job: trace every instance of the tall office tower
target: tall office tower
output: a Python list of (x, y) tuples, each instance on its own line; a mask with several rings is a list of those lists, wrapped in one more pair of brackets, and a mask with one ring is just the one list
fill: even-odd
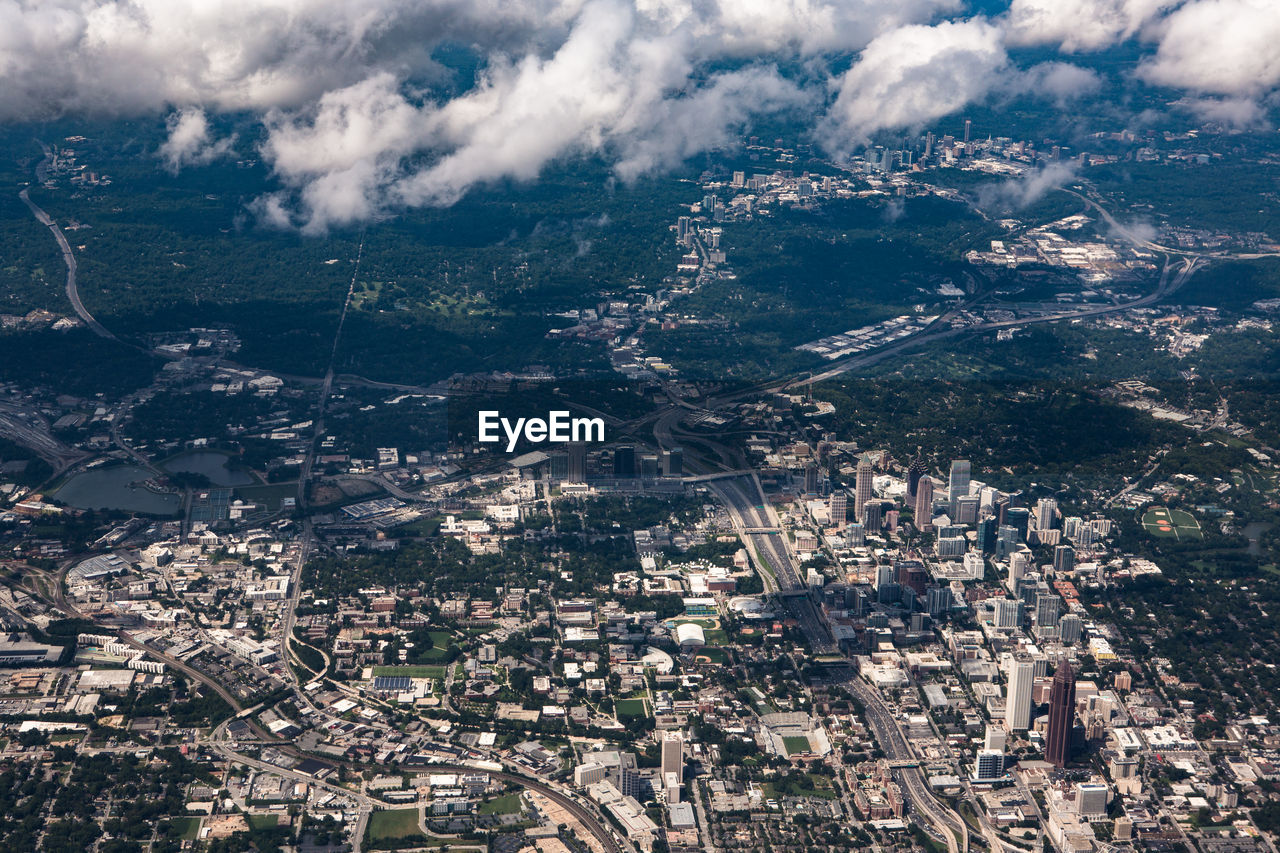
[(879, 531), (883, 525), (883, 504), (876, 501), (868, 501), (863, 506), (860, 519), (866, 529), (873, 531)]
[(1002, 778), (1004, 774), (1004, 765), (1005, 757), (1003, 751), (998, 750), (982, 749), (977, 754), (975, 765), (975, 773), (973, 778), (974, 782), (993, 781)]
[(915, 503), (913, 508), (916, 528), (922, 530), (929, 530), (932, 525), (932, 511), (934, 487), (932, 477), (924, 476), (918, 483)]
[(924, 151), (924, 157), (928, 158), (932, 155), (935, 142), (935, 136), (933, 132), (927, 132)]
[(683, 450), (679, 447), (663, 450), (663, 474), (669, 477), (678, 477), (683, 475)]
[(985, 559), (981, 552), (967, 552), (962, 559), (963, 568), (968, 578), (972, 580), (983, 580), (985, 573)]
[(907, 473), (907, 498), (913, 501), (916, 496), (918, 485), (921, 479), (926, 473), (926, 469), (921, 459), (916, 458), (909, 467)]
[(1017, 529), (1019, 541), (1026, 542), (1029, 528), (1030, 516), (1030, 511), (1022, 507), (1010, 507), (1006, 512), (1006, 519), (1005, 524), (1013, 527)]
[(1036, 596), (1040, 594), (1051, 594), (1051, 589), (1047, 583), (1034, 577), (1024, 577), (1015, 584), (1015, 593), (1024, 603), (1029, 608), (1035, 607)]
[(1016, 528), (1008, 525), (999, 526), (995, 550), (995, 557), (999, 560), (1012, 559), (1012, 555), (1017, 553), (1019, 542)]
[(1075, 673), (1067, 660), (1063, 659), (1055, 674), (1050, 694), (1050, 708), (1045, 759), (1059, 768), (1065, 767), (1070, 758), (1075, 705)]
[(965, 557), (967, 546), (967, 540), (962, 536), (949, 537), (939, 536), (935, 544), (935, 549), (938, 557), (945, 560)]
[(956, 505), (958, 497), (969, 495), (970, 476), (971, 472), (969, 460), (955, 460), (951, 463), (948, 486), (948, 494), (949, 512), (953, 514), (956, 512)]
[(1031, 721), (1032, 699), (1034, 680), (1034, 662), (1011, 658), (1006, 671), (1007, 687), (1005, 719), (1007, 728), (1011, 731), (1028, 730)]
[(636, 768), (627, 766), (620, 766), (618, 773), (618, 787), (620, 792), (624, 796), (638, 797), (641, 792), (641, 786), (642, 778)]
[(805, 469), (805, 481), (804, 490), (806, 495), (815, 495), (818, 493), (819, 471), (817, 465), (809, 464)]
[(890, 564), (883, 564), (877, 567), (876, 574), (876, 589), (895, 583), (896, 575), (896, 570), (894, 566)]
[[(864, 617), (867, 611), (868, 601), (868, 597), (862, 589), (856, 589), (851, 587), (846, 596), (846, 606), (854, 618), (860, 618)], [(850, 602), (850, 595), (853, 597)]]
[(867, 502), (871, 500), (873, 489), (873, 480), (874, 472), (870, 458), (864, 454), (859, 460), (856, 471), (856, 493), (854, 505), (854, 516), (858, 519), (863, 519), (863, 508)]
[(1078, 615), (1073, 613), (1069, 613), (1061, 617), (1059, 624), (1060, 638), (1063, 643), (1070, 645), (1077, 643), (1082, 638), (1083, 628), (1083, 619)]
[(847, 519), (847, 496), (843, 490), (838, 490), (833, 492), (829, 499), (830, 521), (831, 525), (838, 529), (844, 529)]
[(1069, 545), (1063, 544), (1055, 547), (1053, 555), (1053, 568), (1055, 572), (1064, 573), (1069, 573), (1074, 570), (1075, 558), (1075, 551), (1073, 547)]
[(576, 484), (582, 484), (587, 482), (587, 445), (582, 442), (574, 442), (567, 445), (568, 459), (567, 481)]
[(1109, 766), (1113, 780), (1117, 781), (1130, 778), (1134, 778), (1138, 775), (1139, 762), (1136, 757), (1126, 756), (1118, 756), (1111, 759)]
[(1078, 535), (1081, 528), (1084, 524), (1083, 519), (1074, 516), (1065, 518), (1063, 524), (1063, 535), (1068, 539), (1075, 539)]
[(1010, 598), (996, 599), (994, 613), (995, 625), (996, 629), (1011, 630), (1021, 626), (1022, 606), (1021, 600)]
[(860, 523), (855, 523), (847, 525), (845, 535), (847, 544), (851, 547), (864, 547), (866, 540), (865, 536), (866, 530), (864, 525)]
[(980, 517), (984, 517), (995, 513), (995, 504), (997, 499), (1002, 496), (1002, 493), (992, 487), (984, 486), (979, 490), (980, 504)]
[(990, 515), (981, 519), (977, 524), (975, 545), (981, 554), (988, 555), (994, 553), (997, 533), (997, 519)]
[(1003, 729), (994, 725), (988, 724), (985, 729), (984, 738), (983, 749), (1003, 752), (1007, 744), (1008, 733)]
[(979, 495), (962, 495), (955, 500), (952, 521), (958, 524), (968, 525), (977, 523), (980, 500)]
[(1041, 530), (1048, 530), (1053, 527), (1056, 517), (1058, 506), (1056, 500), (1049, 498), (1042, 498), (1037, 502), (1035, 511), (1036, 529)]
[(640, 458), (640, 475), (643, 479), (652, 480), (658, 478), (659, 468), (659, 457), (655, 454), (643, 454)]
[(965, 143), (969, 143), (971, 139), (971, 127), (972, 123), (970, 119), (965, 119), (964, 124), (964, 136), (963, 140)]
[(1089, 782), (1087, 783), (1077, 783), (1075, 787), (1076, 795), (1076, 809), (1080, 816), (1086, 819), (1106, 817), (1109, 797), (1109, 787), (1105, 783)]
[(1046, 628), (1056, 627), (1060, 617), (1060, 609), (1061, 599), (1055, 594), (1037, 594), (1036, 603), (1035, 626)]
[(691, 229), (691, 217), (687, 216), (680, 216), (677, 221), (677, 237), (680, 242), (685, 242), (689, 237)]
[(1006, 494), (1000, 494), (993, 497), (992, 513), (996, 516), (998, 525), (1003, 526), (1007, 523), (1006, 518), (1008, 509), (1011, 505), (1011, 497)]
[(661, 748), (660, 769), (664, 779), (668, 773), (675, 773), (679, 779), (683, 779), (683, 744), (681, 736), (677, 734), (667, 733), (662, 742)]
[(550, 456), (550, 476), (553, 481), (563, 481), (567, 479), (568, 473), (568, 457), (567, 453), (556, 453)]
[(950, 610), (952, 601), (951, 591), (949, 587), (933, 585), (926, 588), (926, 608), (929, 616), (935, 618), (942, 616)]
[(913, 591), (917, 595), (924, 595), (930, 577), (929, 572), (920, 560), (898, 560), (895, 565), (896, 569), (896, 580), (898, 584)]
[(636, 472), (636, 460), (635, 447), (630, 445), (623, 445), (615, 448), (613, 459), (614, 477), (620, 479), (626, 479), (634, 477)]

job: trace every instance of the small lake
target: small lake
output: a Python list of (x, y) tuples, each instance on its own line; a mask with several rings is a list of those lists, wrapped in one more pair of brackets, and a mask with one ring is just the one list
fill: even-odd
[(211, 451), (193, 451), (181, 454), (163, 463), (162, 467), (168, 471), (199, 474), (204, 475), (216, 486), (228, 487), (249, 485), (255, 482), (249, 473), (227, 467), (231, 457), (225, 454)]
[(147, 470), (136, 465), (94, 469), (76, 474), (53, 494), (59, 501), (80, 509), (110, 509), (158, 515), (174, 515), (179, 512), (181, 504), (179, 495), (156, 493), (140, 485), (152, 476)]
[(1248, 524), (1243, 528), (1243, 534), (1248, 540), (1247, 553), (1253, 556), (1261, 556), (1262, 552), (1260, 544), (1260, 539), (1263, 533), (1267, 532), (1272, 525), (1268, 523), (1255, 521)]

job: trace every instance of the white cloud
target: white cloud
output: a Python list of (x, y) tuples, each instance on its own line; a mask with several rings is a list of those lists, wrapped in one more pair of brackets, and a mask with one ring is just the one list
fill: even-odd
[(496, 58), (473, 90), (443, 103), (411, 104), (392, 75), (382, 74), (322, 97), (316, 110), (302, 120), (279, 113), (270, 118), (263, 153), (278, 175), (298, 192), (299, 214), (309, 229), (318, 230), (374, 216), (391, 206), (448, 205), (474, 186), (504, 178), (531, 180), (554, 158), (581, 153), (606, 153), (616, 160), (618, 175), (627, 180), (732, 140), (731, 132), (742, 127), (755, 114), (802, 102), (804, 96), (770, 67), (752, 67), (716, 74), (696, 85), (689, 82), (692, 66), (685, 35), (638, 35), (639, 21), (620, 3), (598, 0), (585, 7), (565, 42), (547, 59), (531, 53), (517, 59)]
[(136, 112), (159, 110), (171, 105), (199, 105), (218, 110), (257, 110), (305, 104), (329, 90), (353, 83), (381, 69), (409, 75), (432, 67), (427, 52), (445, 36), (495, 46), (528, 41), (530, 33), (548, 34), (570, 21), (582, 3), (571, 0), (427, 0), (415, 3), (404, 0), (7, 0), (0, 0), (0, 118), (30, 118), (63, 111)]
[(1266, 127), (1264, 107), (1256, 101), (1248, 98), (1224, 98), (1202, 97), (1200, 98), (1184, 98), (1174, 104), (1190, 111), (1205, 122), (1215, 123), (1233, 130), (1256, 130)]
[(1112, 239), (1126, 241), (1136, 246), (1142, 246), (1158, 239), (1160, 235), (1159, 229), (1149, 220), (1141, 219), (1133, 219), (1126, 221), (1118, 221), (1107, 229), (1108, 236)]
[(980, 187), (978, 191), (978, 203), (980, 207), (991, 208), (1002, 211), (1015, 211), (1031, 205), (1052, 191), (1060, 188), (1073, 179), (1077, 173), (1077, 164), (1073, 161), (1057, 161), (1039, 169), (1029, 171), (1019, 178)]
[(1035, 65), (1021, 74), (1015, 84), (1021, 90), (1053, 101), (1061, 106), (1079, 98), (1097, 92), (1101, 87), (1102, 81), (1094, 71), (1064, 62), (1048, 62)]
[(205, 165), (230, 153), (235, 143), (235, 136), (215, 140), (211, 138), (209, 123), (205, 112), (197, 108), (188, 108), (172, 114), (167, 121), (169, 136), (159, 149), (158, 154), (170, 172), (176, 173), (185, 165)]
[(1013, 0), (1006, 17), (1009, 43), (1013, 45), (1053, 44), (1066, 52), (1096, 51), (1130, 38), (1164, 12), (1178, 4), (1182, 0)]
[[(152, 111), (175, 105), (198, 105), (217, 110), (257, 110), (303, 106), (328, 91), (356, 83), (382, 70), (404, 78), (432, 69), (429, 53), (444, 40), (475, 46), (483, 53), (546, 54), (555, 50), (591, 0), (0, 0), (0, 119), (37, 118), (65, 111)], [(882, 30), (956, 11), (960, 0), (902, 0), (888, 6), (877, 0), (631, 0), (626, 10), (644, 36), (680, 36), (697, 60), (771, 53), (810, 56), (820, 52), (859, 49)]]
[(1254, 97), (1280, 86), (1280, 4), (1272, 0), (1193, 0), (1175, 11), (1160, 26), (1159, 46), (1155, 56), (1142, 64), (1138, 74), (1149, 83), (1209, 94)]
[(962, 0), (895, 0), (891, 4), (879, 0), (636, 0), (635, 7), (640, 16), (655, 23), (662, 32), (687, 31), (699, 46), (723, 55), (750, 56), (777, 54), (809, 56), (825, 53), (859, 50), (877, 35), (906, 24), (929, 22), (941, 14), (955, 14), (964, 8)]
[(953, 112), (985, 97), (997, 84), (1008, 63), (999, 29), (981, 18), (957, 22), (945, 22), (932, 26), (914, 25), (895, 29), (873, 40), (850, 69), (836, 82), (837, 95), (820, 133), (828, 150), (845, 154), (851, 147), (864, 142), (875, 132), (890, 128), (913, 128)]
[[(965, 0), (491, 0), (0, 0), (0, 121), (43, 119), (59, 114), (170, 115), (168, 139), (157, 154), (167, 169), (208, 162), (230, 150), (233, 140), (212, 138), (209, 115), (246, 111), (264, 126), (261, 154), (279, 180), (279, 188), (254, 205), (263, 221), (317, 230), (385, 215), (408, 205), (450, 204), (473, 187), (500, 179), (532, 180), (550, 161), (585, 153), (606, 158), (622, 181), (671, 166), (702, 151), (731, 143), (760, 116), (791, 112), (808, 118), (813, 137), (838, 157), (882, 130), (918, 128), (981, 100), (1031, 93), (1063, 105), (1102, 88), (1094, 72), (1056, 60), (1017, 70), (1007, 56), (1007, 47), (1047, 44), (1068, 52), (1096, 50), (1134, 36), (1159, 47), (1140, 67), (1141, 79), (1186, 90), (1184, 104), (1201, 116), (1241, 127), (1255, 121), (1268, 94), (1280, 86), (1280, 3), (1272, 0), (1013, 0), (1009, 12), (994, 19), (970, 17)], [(444, 42), (468, 46), (478, 54), (480, 73), (459, 95), (431, 84), (449, 79), (430, 56)], [(830, 80), (830, 67), (853, 58), (849, 70)]]

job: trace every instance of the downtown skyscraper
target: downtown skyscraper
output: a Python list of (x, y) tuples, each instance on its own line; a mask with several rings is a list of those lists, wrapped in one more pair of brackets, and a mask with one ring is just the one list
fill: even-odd
[(915, 526), (920, 530), (930, 530), (932, 525), (932, 514), (934, 487), (932, 479), (926, 475), (918, 482), (914, 506)]
[(1065, 767), (1070, 758), (1075, 709), (1075, 673), (1067, 660), (1063, 659), (1055, 674), (1050, 694), (1050, 705), (1045, 759), (1059, 768)]
[(854, 507), (854, 516), (856, 520), (863, 521), (864, 506), (871, 500), (873, 492), (873, 482), (874, 472), (870, 458), (864, 455), (858, 462), (856, 473), (856, 493)]
[(1022, 731), (1030, 729), (1033, 700), (1034, 674), (1034, 662), (1026, 660), (1019, 660), (1010, 658), (1006, 669), (1007, 689), (1005, 712), (1006, 728), (1011, 731)]
[(954, 516), (957, 510), (957, 502), (959, 497), (969, 495), (971, 472), (970, 462), (966, 460), (954, 460), (951, 464), (949, 473), (948, 492), (949, 513)]

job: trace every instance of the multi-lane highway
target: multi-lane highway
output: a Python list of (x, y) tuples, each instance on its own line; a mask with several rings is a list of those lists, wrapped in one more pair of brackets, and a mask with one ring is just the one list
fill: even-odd
[[(75, 312), (88, 328), (101, 337), (116, 340), (115, 336), (98, 321), (93, 316), (85, 307), (79, 295), (76, 276), (77, 272), (77, 263), (69, 243), (62, 231), (47, 213), (30, 199), (29, 190), (24, 188), (19, 194), (21, 199), (41, 224), (50, 229), (60, 248), (67, 271), (65, 288), (67, 296)], [(46, 163), (51, 157), (51, 153), (46, 146), (45, 153)]]
[(76, 463), (89, 458), (91, 454), (63, 443), (52, 436), (48, 422), (39, 412), (0, 401), (0, 434), (33, 451), (54, 468), (56, 474), (60, 474)]
[[(964, 820), (955, 812), (940, 802), (930, 791), (923, 771), (917, 767), (902, 767), (895, 771), (915, 812), (931, 824), (936, 835), (946, 842), (950, 853), (965, 853), (968, 848), (968, 827)], [(912, 760), (916, 758), (915, 754), (897, 722), (877, 690), (854, 673), (840, 682), (862, 703), (868, 725), (872, 730), (878, 744), (890, 761)]]
[(1185, 257), (1175, 273), (1172, 258), (1166, 261), (1156, 289), (1147, 295), (1126, 302), (1105, 304), (1081, 309), (1054, 312), (993, 322), (952, 325), (950, 321), (958, 318), (957, 312), (950, 312), (922, 332), (885, 347), (838, 361), (826, 370), (780, 384), (778, 391), (803, 383), (824, 381), (853, 370), (875, 365), (892, 356), (928, 343), (972, 333), (983, 333), (1031, 325), (1086, 319), (1151, 306), (1179, 289), (1204, 262), (1200, 257)]
[[(764, 496), (757, 476), (741, 474), (706, 480), (709, 487), (725, 504), (735, 528), (748, 546), (760, 572), (798, 621), (815, 653), (828, 654), (836, 651), (824, 616), (807, 591), (774, 513)], [(924, 773), (919, 768), (902, 768), (897, 771), (904, 790), (915, 812), (933, 827), (935, 835), (947, 843), (950, 853), (965, 853), (968, 848), (968, 827), (960, 816), (937, 800), (930, 791)], [(916, 757), (902, 730), (877, 691), (854, 673), (841, 682), (864, 706), (868, 724), (889, 760), (910, 760)]]
[(765, 497), (757, 475), (751, 474), (707, 480), (707, 485), (720, 499), (727, 509), (735, 529), (743, 541), (769, 591), (778, 594), (783, 605), (796, 618), (814, 653), (827, 654), (836, 651), (830, 632), (799, 571), (785, 535), (780, 529), (775, 512)]

